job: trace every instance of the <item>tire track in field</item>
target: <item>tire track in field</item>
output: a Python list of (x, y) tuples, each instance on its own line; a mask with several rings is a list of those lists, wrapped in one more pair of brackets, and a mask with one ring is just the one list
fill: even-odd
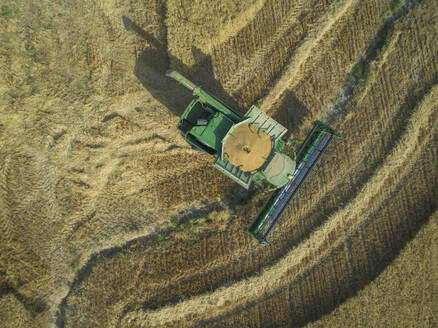
[[(392, 28), (416, 5), (412, 2), (406, 2), (400, 9), (392, 8), (374, 8), (373, 2), (364, 2), (363, 6), (367, 9), (355, 12), (353, 17), (339, 33), (339, 37), (333, 39), (337, 43), (341, 42), (346, 45), (353, 43), (352, 47), (344, 47), (343, 51), (346, 55), (341, 55), (333, 49), (330, 56), (323, 56), (310, 67), (306, 64), (308, 69), (306, 75), (297, 86), (288, 91), (280, 98), (285, 98), (291, 91), (300, 102), (307, 108), (312, 109), (307, 116), (303, 118), (302, 123), (297, 129), (297, 133), (302, 133), (303, 129), (307, 129), (313, 120), (324, 118), (336, 119), (336, 115), (341, 116), (346, 113), (332, 113), (334, 117), (327, 116), (333, 102), (342, 107), (346, 104), (351, 108), (347, 97), (354, 89), (353, 85), (357, 84), (355, 80), (366, 77), (369, 67), (374, 68), (372, 61), (381, 51), (392, 36)], [(428, 25), (433, 25), (433, 19), (428, 15), (424, 15), (429, 17), (421, 22), (422, 32), (425, 33)], [(367, 14), (380, 12), (378, 20), (374, 19), (373, 24), (368, 25), (369, 19)], [(315, 78), (314, 74), (318, 74), (318, 69), (326, 72), (327, 79)], [(379, 25), (377, 33), (368, 34), (369, 27)], [(348, 76), (346, 80), (344, 75), (336, 76), (336, 72), (342, 68)], [(325, 49), (321, 47), (316, 53), (324, 53)], [(423, 42), (434, 44), (422, 36)], [(352, 51), (357, 45), (359, 50), (356, 54)], [(414, 53), (419, 51), (406, 44)], [(386, 67), (394, 69), (396, 65), (392, 66), (390, 62)], [(341, 87), (344, 91), (343, 95), (338, 92)], [(319, 95), (329, 95), (323, 98)], [(405, 30), (406, 34), (412, 31)], [(282, 102), (280, 108), (284, 107)]]
[[(232, 71), (228, 74), (232, 74), (225, 84), (224, 88), (232, 93), (236, 93), (238, 89), (244, 87), (254, 75), (254, 71), (259, 69), (268, 58), (274, 54), (274, 50), (283, 39), (287, 38), (290, 33), (292, 33), (293, 29), (299, 25), (299, 29), (303, 37), (309, 27), (300, 25), (298, 20), (302, 14), (304, 5), (304, 1), (300, 1), (292, 8), (289, 15), (283, 19), (277, 19), (283, 23), (277, 27), (274, 34), (269, 36), (269, 39), (259, 47), (254, 46), (254, 53), (247, 58), (243, 58), (243, 60), (239, 66), (241, 68), (233, 73)], [(320, 12), (316, 11), (314, 15), (316, 18)], [(294, 49), (293, 45), (286, 48), (290, 48)], [(322, 13), (322, 6), (319, 7)], [(299, 42), (300, 38), (296, 41)]]
[(0, 256), (0, 269), (4, 275), (0, 283), (0, 288), (13, 294), (18, 301), (34, 316), (44, 312), (50, 303), (47, 297), (43, 298), (36, 293), (40, 285), (46, 285), (50, 288), (51, 279), (50, 272), (53, 259), (56, 255), (50, 253), (50, 244), (44, 237), (46, 233), (56, 233), (59, 222), (54, 189), (56, 174), (54, 169), (45, 157), (38, 151), (30, 147), (19, 145), (10, 145), (14, 148), (5, 159), (1, 167), (0, 176), (0, 202), (3, 206), (0, 211), (0, 220), (1, 226), (4, 230), (0, 240), (4, 256)]
[(268, 0), (258, 0), (237, 17), (223, 27), (219, 34), (213, 41), (214, 42), (211, 46), (213, 48), (218, 45), (225, 42), (231, 38), (234, 37), (249, 25), (259, 14), (261, 10), (263, 10)]
[[(295, 15), (299, 13), (302, 3), (300, 2), (294, 5), (289, 1), (279, 0), (281, 1), (274, 1), (268, 0), (254, 18), (247, 26), (240, 30), (237, 34), (221, 44), (213, 48), (212, 55), (214, 59), (215, 73), (222, 84), (230, 79), (235, 72), (241, 68), (248, 59), (250, 59), (257, 50), (263, 47), (265, 43), (271, 39), (272, 34), (275, 34), (282, 21), (289, 15)], [(263, 30), (258, 27), (263, 25)]]
[[(10, 206), (10, 202), (7, 196), (9, 192), (8, 179), (9, 172), (10, 168), (11, 156), (5, 155), (2, 150), (2, 159), (0, 169), (0, 208), (2, 209), (0, 212), (0, 224), (1, 231), (0, 240), (4, 246), (3, 245), (2, 249), (7, 249), (12, 239), (12, 228), (10, 214), (9, 210)], [(7, 266), (8, 261), (5, 261)], [(3, 267), (3, 260), (1, 263)]]
[[(278, 20), (282, 22), (276, 29), (274, 34), (270, 35), (268, 40), (258, 47), (254, 47), (254, 52), (249, 57), (241, 59), (242, 63), (234, 70), (229, 66), (222, 66), (228, 71), (232, 71), (226, 75), (232, 74), (225, 82), (224, 87), (239, 103), (243, 108), (247, 108), (254, 103), (278, 75), (296, 48), (309, 33), (312, 34), (311, 30), (326, 23), (332, 13), (341, 4), (335, 3), (331, 4), (327, 1), (321, 2), (313, 6), (311, 11), (306, 11), (305, 3), (297, 3), (296, 7), (292, 8), (288, 16)], [(221, 62), (217, 66), (222, 67)], [(256, 34), (260, 31), (255, 30)]]
[[(422, 158), (424, 146), (436, 146), (437, 129), (430, 134), (430, 130), (437, 122), (437, 104), (435, 100), (438, 89), (437, 86), (420, 105), (410, 122), (409, 126), (401, 142), (392, 154), (385, 159), (384, 163), (355, 199), (343, 209), (335, 214), (322, 228), (318, 230), (307, 240), (291, 251), (273, 267), (264, 270), (262, 274), (237, 283), (229, 287), (224, 287), (209, 294), (194, 297), (185, 302), (181, 302), (174, 306), (168, 306), (155, 311), (139, 311), (128, 314), (122, 323), (128, 324), (130, 320), (136, 319), (137, 323), (146, 322), (150, 324), (161, 325), (182, 320), (191, 320), (186, 323), (207, 319), (209, 313), (214, 313), (215, 318), (221, 312), (226, 312), (237, 306), (242, 305), (254, 298), (271, 293), (281, 287), (285, 281), (291, 281), (289, 275), (296, 276), (306, 268), (298, 266), (307, 257), (311, 258), (308, 263), (315, 265), (328, 254), (319, 250), (330, 231), (335, 233), (337, 242), (334, 243), (333, 249), (340, 245), (359, 228), (370, 211), (377, 213), (380, 205), (388, 202), (391, 197), (385, 197), (404, 189), (404, 180), (409, 178), (416, 169), (408, 163), (415, 163)], [(396, 185), (386, 188), (388, 181), (398, 181)], [(428, 152), (433, 164), (434, 153)], [(431, 182), (431, 186), (436, 195), (436, 186)], [(433, 106), (426, 106), (427, 102), (432, 102)], [(401, 157), (406, 161), (400, 161)]]
[(300, 80), (304, 72), (300, 72), (304, 67), (305, 62), (309, 60), (310, 57), (315, 55), (314, 50), (332, 28), (339, 24), (345, 23), (347, 15), (351, 15), (358, 2), (353, 0), (345, 1), (341, 4), (335, 3), (333, 11), (328, 13), (327, 19), (322, 19), (320, 24), (322, 25), (314, 28), (312, 30), (306, 37), (306, 38), (295, 51), (290, 61), (282, 72), (278, 79), (270, 89), (268, 94), (259, 101), (260, 108), (271, 108), (273, 104), (275, 104), (286, 89), (294, 87)]
[[(279, 111), (288, 111), (290, 117), (298, 116), (294, 121), (292, 133), (300, 136), (311, 124), (313, 120), (320, 119), (319, 112), (327, 108), (330, 99), (335, 97), (341, 87), (346, 75), (353, 64), (357, 62), (363, 52), (365, 52), (369, 44), (368, 40), (376, 35), (376, 27), (386, 14), (390, 14), (387, 4), (377, 1), (371, 2), (359, 2), (343, 8), (347, 12), (334, 12), (332, 20), (325, 25), (326, 30), (315, 29), (304, 41), (296, 51), (266, 96), (259, 100), (258, 105), (272, 115)], [(296, 103), (289, 104), (288, 96), (292, 95), (307, 111), (305, 117), (300, 117), (301, 112), (294, 113), (294, 108), (288, 108)]]
[(65, 294), (59, 301), (56, 309), (53, 314), (56, 325), (58, 328), (65, 327), (67, 319), (66, 312), (66, 307), (68, 299), (77, 286), (81, 284), (85, 278), (89, 275), (93, 268), (96, 264), (98, 260), (104, 257), (109, 257), (136, 242), (140, 240), (147, 240), (153, 238), (153, 234), (150, 232), (146, 234), (141, 236), (136, 236), (132, 239), (125, 241), (124, 245), (119, 246), (115, 246), (108, 248), (103, 249), (95, 253), (89, 255), (85, 262), (85, 264), (79, 268), (74, 277), (69, 285), (69, 289)]
[[(355, 65), (348, 76), (349, 80), (339, 93), (336, 98), (340, 98), (339, 100), (327, 109), (327, 116), (326, 120), (330, 121), (330, 117), (338, 115), (346, 116), (346, 107), (347, 103), (351, 107), (349, 103), (357, 86), (362, 79), (366, 79), (369, 72), (369, 63), (374, 61), (385, 44), (393, 32), (395, 22), (407, 14), (410, 9), (415, 5), (411, 2), (407, 2), (396, 12), (390, 17), (384, 20), (383, 24), (376, 34), (376, 35), (367, 48), (365, 53)], [(389, 48), (399, 41), (400, 33), (399, 31), (395, 38), (390, 41)], [(383, 58), (381, 66), (388, 63), (388, 52), (385, 52), (382, 56)], [(355, 71), (359, 71), (361, 67), (362, 72), (361, 76), (356, 76)], [(388, 82), (388, 77), (385, 82), (381, 85), (385, 87)], [(392, 90), (393, 88), (389, 80), (389, 86)], [(365, 90), (365, 95), (366, 95), (369, 90)], [(422, 64), (423, 68), (425, 66), (423, 62)]]

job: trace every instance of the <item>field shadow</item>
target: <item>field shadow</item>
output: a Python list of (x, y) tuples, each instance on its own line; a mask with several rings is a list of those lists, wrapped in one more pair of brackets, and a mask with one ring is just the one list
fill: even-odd
[(304, 119), (310, 112), (306, 106), (297, 98), (294, 92), (288, 90), (281, 103), (279, 107), (274, 114), (273, 118), (288, 129), (287, 133), (285, 135), (286, 140), (291, 136), (292, 132), (296, 130), (302, 124)]
[(237, 103), (230, 94), (226, 92), (219, 81), (215, 79), (214, 74), (211, 56), (204, 53), (199, 49), (193, 46), (191, 49), (192, 55), (195, 59), (196, 63), (190, 67), (186, 65), (180, 60), (168, 52), (166, 45), (162, 43), (127, 17), (123, 15), (122, 19), (126, 30), (131, 31), (149, 43), (149, 47), (141, 52), (137, 57), (134, 72), (136, 76), (142, 84), (152, 95), (157, 100), (170, 110), (175, 115), (180, 116), (192, 98), (191, 92), (171, 78), (165, 76), (166, 70), (173, 69), (178, 71), (193, 82), (212, 95), (220, 99), (227, 104), (237, 110), (240, 109)]
[(18, 302), (20, 302), (27, 311), (33, 316), (35, 316), (43, 312), (47, 309), (47, 305), (44, 301), (42, 297), (37, 297), (27, 296), (17, 290), (21, 286), (15, 287), (9, 286), (11, 285), (6, 282), (0, 286), (0, 298), (9, 295), (7, 294), (12, 294)]

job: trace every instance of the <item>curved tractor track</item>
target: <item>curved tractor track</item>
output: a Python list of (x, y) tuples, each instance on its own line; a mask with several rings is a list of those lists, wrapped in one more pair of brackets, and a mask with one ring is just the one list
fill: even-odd
[[(226, 1), (215, 7), (207, 1), (153, 1), (114, 6), (109, 3), (68, 9), (99, 22), (86, 31), (90, 41), (83, 45), (89, 68), (97, 78), (89, 80), (98, 91), (100, 86), (109, 94), (89, 97), (67, 114), (41, 115), (23, 123), (24, 131), (49, 135), (44, 147), (3, 141), (0, 149), (5, 159), (0, 162), (1, 247), (11, 255), (0, 257), (0, 299), (12, 299), (33, 324), (70, 327), (300, 327), (317, 320), (357, 294), (385, 270), (437, 210), (438, 190), (438, 54), (436, 4), (432, 1), (368, 1), (346, 0), (297, 1), (255, 1), (234, 5)], [(162, 76), (167, 67), (175, 68), (242, 112), (255, 103), (286, 126), (291, 132), (290, 141), (295, 144), (305, 137), (315, 119), (328, 121), (343, 137), (332, 143), (320, 166), (313, 173), (273, 234), (275, 240), (271, 247), (261, 247), (246, 231), (267, 197), (260, 193), (245, 193), (211, 167), (210, 157), (191, 151), (174, 128), (189, 97)], [(109, 47), (90, 33), (93, 29), (112, 40)]]

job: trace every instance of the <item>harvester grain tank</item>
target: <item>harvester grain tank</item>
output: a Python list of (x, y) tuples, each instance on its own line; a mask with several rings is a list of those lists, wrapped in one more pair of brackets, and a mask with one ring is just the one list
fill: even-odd
[(303, 142), (295, 156), (290, 156), (284, 153), (285, 142), (282, 138), (287, 131), (287, 129), (254, 105), (242, 116), (230, 107), (206, 92), (174, 70), (166, 73), (194, 93), (194, 98), (187, 107), (182, 115), (178, 124), (178, 128), (186, 140), (193, 148), (214, 156), (213, 166), (246, 189), (254, 182), (260, 184), (266, 181), (275, 187), (274, 193), (249, 230), (262, 244), (269, 244), (267, 238), (325, 151), (332, 140), (337, 134), (327, 125), (319, 121), (315, 122), (312, 130)]

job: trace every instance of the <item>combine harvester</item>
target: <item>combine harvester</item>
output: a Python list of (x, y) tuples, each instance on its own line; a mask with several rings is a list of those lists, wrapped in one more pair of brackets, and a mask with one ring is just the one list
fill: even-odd
[(276, 189), (269, 201), (249, 230), (261, 243), (269, 245), (268, 237), (323, 154), (334, 137), (338, 137), (335, 131), (322, 122), (316, 121), (312, 130), (308, 135), (293, 158), (283, 153), (285, 142), (282, 137), (288, 130), (254, 105), (242, 116), (221, 101), (210, 95), (199, 87), (175, 71), (170, 71), (166, 75), (174, 79), (193, 92), (194, 98), (184, 111), (178, 124), (178, 128), (186, 140), (192, 147), (215, 157), (213, 166), (242, 186), (248, 189), (253, 181), (261, 185), (265, 180), (273, 185)]

